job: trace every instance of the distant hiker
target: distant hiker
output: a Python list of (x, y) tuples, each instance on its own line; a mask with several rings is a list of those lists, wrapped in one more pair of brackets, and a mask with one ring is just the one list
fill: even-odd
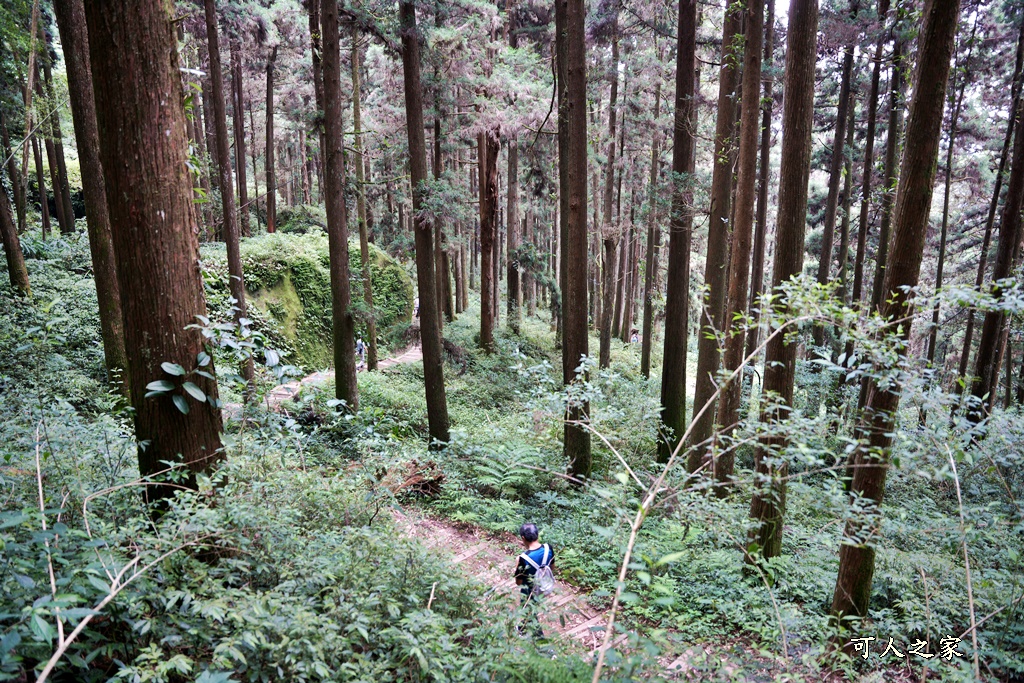
[(520, 586), (522, 597), (521, 605), (528, 611), (523, 623), (517, 628), (521, 634), (528, 622), (532, 625), (531, 631), (535, 637), (542, 637), (543, 633), (537, 615), (544, 596), (552, 592), (554, 585), (553, 568), (554, 554), (549, 543), (542, 544), (538, 542), (539, 534), (536, 525), (531, 523), (521, 525), (519, 532), (525, 551), (519, 555), (514, 575), (516, 584)]
[(419, 318), (419, 307), (420, 309), (419, 301), (419, 297), (414, 298), (414, 317)]
[(639, 338), (638, 332), (634, 329), (631, 334), (630, 341), (632, 343), (637, 343), (640, 341)]
[(366, 346), (362, 339), (358, 337), (356, 344), (356, 352), (360, 359), (359, 362), (358, 367), (361, 368), (364, 366), (365, 362)]

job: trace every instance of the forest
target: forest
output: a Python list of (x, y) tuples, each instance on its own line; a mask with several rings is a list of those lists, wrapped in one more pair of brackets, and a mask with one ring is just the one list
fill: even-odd
[(880, 681), (1024, 681), (1024, 416), (1024, 0), (4, 0), (0, 15), (0, 551), (0, 681), (263, 682)]

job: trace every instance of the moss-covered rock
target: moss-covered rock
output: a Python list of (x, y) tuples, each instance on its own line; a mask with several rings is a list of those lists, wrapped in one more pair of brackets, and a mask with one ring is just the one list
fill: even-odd
[[(332, 363), (331, 302), (328, 243), (325, 233), (315, 231), (309, 234), (270, 234), (243, 240), (241, 251), (248, 295), (249, 315), (255, 328), (268, 336), (274, 346), (292, 354), (288, 362), (310, 369), (327, 367)], [(414, 296), (412, 283), (403, 266), (370, 244), (370, 266), (379, 341), (385, 339), (389, 327), (411, 321)], [(224, 244), (208, 242), (201, 249), (209, 308), (226, 313), (229, 306), (226, 254)], [(362, 296), (362, 271), (358, 241), (349, 241), (349, 254), (353, 306), (358, 334), (365, 336), (367, 315)]]

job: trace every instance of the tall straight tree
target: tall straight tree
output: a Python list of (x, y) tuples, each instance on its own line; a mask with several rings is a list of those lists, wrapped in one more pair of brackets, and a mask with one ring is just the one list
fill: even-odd
[[(926, 0), (918, 42), (917, 66), (894, 214), (895, 229), (891, 261), (885, 275), (881, 314), (890, 324), (888, 332), (900, 334), (904, 342), (898, 349), (902, 361), (911, 332), (912, 291), (918, 284), (928, 225), (949, 71), (960, 6), (959, 0)], [(851, 487), (859, 511), (846, 524), (839, 554), (839, 568), (831, 610), (834, 617), (867, 616), (875, 561), (875, 547), (863, 540), (878, 537), (881, 518), (877, 506), (881, 505), (889, 462), (888, 458), (900, 399), (900, 386), (887, 380), (884, 384), (871, 383), (859, 430), (868, 437), (859, 442), (853, 456), (856, 460)]]
[(436, 301), (437, 290), (434, 269), (432, 225), (421, 213), (427, 179), (426, 146), (423, 121), (423, 89), (421, 75), (419, 36), (416, 23), (415, 5), (412, 0), (401, 0), (399, 8), (407, 128), (409, 143), (410, 180), (413, 190), (413, 207), (418, 291), (420, 295), (420, 316), (425, 390), (431, 447), (447, 443), (449, 439), (449, 422), (444, 382), (440, 326)]
[[(830, 172), (826, 202), (821, 252), (817, 272), (817, 281), (823, 285), (829, 283), (840, 187), (840, 183), (843, 177), (844, 151), (846, 132), (851, 104), (851, 85), (853, 65), (853, 43), (845, 46), (842, 66), (839, 99), (837, 108), (835, 132), (833, 140)], [(821, 346), (824, 341), (824, 327), (819, 325), (814, 328), (812, 335), (815, 346)], [(854, 0), (850, 15), (855, 15), (857, 10), (857, 0)]]
[(610, 363), (610, 343), (613, 332), (614, 300), (617, 287), (616, 266), (620, 235), (620, 230), (617, 217), (613, 220), (612, 208), (616, 167), (618, 72), (619, 68), (619, 43), (616, 17), (612, 22), (612, 52), (610, 69), (609, 134), (603, 203), (602, 239), (603, 251), (602, 274), (602, 314), (600, 320), (599, 365), (606, 369)]
[(26, 190), (22, 183), (22, 178), (16, 159), (17, 154), (11, 148), (9, 132), (5, 115), (0, 110), (0, 137), (2, 141), (3, 153), (7, 160), (7, 166), (8, 176), (11, 181), (17, 218), (17, 229), (19, 233), (24, 232), (26, 225)]
[[(520, 222), (519, 191), (519, 151), (518, 140), (511, 138), (508, 144), (508, 180), (506, 216), (507, 220), (506, 238), (507, 242), (507, 313), (509, 326), (516, 335), (520, 332), (522, 317), (523, 293), (523, 276), (517, 256), (517, 251), (523, 242), (522, 227)], [(513, 3), (507, 3), (506, 16), (509, 45), (514, 51), (518, 46), (518, 36), (516, 22), (516, 9)]]
[(478, 134), (479, 201), (480, 219), (481, 316), (480, 343), (485, 352), (490, 353), (494, 351), (494, 312), (498, 303), (495, 296), (495, 272), (496, 240), (498, 229), (498, 187), (497, 164), (500, 147), (500, 141), (492, 130)]
[[(222, 208), (223, 234), (226, 245), (230, 292), (235, 301), (235, 323), (240, 326), (247, 317), (246, 294), (240, 251), (240, 237), (231, 174), (230, 147), (227, 130), (225, 99), (219, 42), (218, 18), (214, 0), (204, 0), (210, 70), (212, 111), (206, 112), (214, 121), (216, 163), (215, 167), (218, 174)], [(251, 396), (255, 388), (253, 384), (254, 368), (252, 357), (248, 356), (243, 362), (241, 370), (247, 385), (246, 397)]]
[[(689, 439), (688, 469), (693, 472), (700, 464), (707, 450), (702, 445), (711, 436), (716, 414), (713, 398), (716, 387), (715, 377), (720, 367), (721, 358), (718, 333), (725, 329), (725, 306), (728, 266), (729, 227), (735, 147), (736, 100), (741, 52), (742, 3), (732, 1), (728, 6), (724, 23), (717, 112), (705, 274), (706, 299), (700, 309), (696, 376), (694, 399), (694, 423)], [(710, 401), (708, 410), (699, 412)]]
[[(222, 423), (213, 364), (204, 353), (206, 344), (200, 330), (188, 329), (206, 309), (202, 279), (198, 267), (198, 231), (192, 210), (193, 184), (188, 168), (184, 108), (175, 29), (176, 15), (174, 5), (154, 0), (111, 0), (85, 4), (100, 146), (124, 316), (126, 344), (140, 475), (152, 476), (166, 468), (166, 462), (184, 463), (192, 472), (207, 471), (223, 457), (220, 438)], [(186, 393), (177, 365), (186, 372), (200, 368), (211, 377), (195, 374), (188, 377), (194, 386)], [(145, 487), (148, 500), (171, 495), (172, 487)], [(146, 397), (153, 389), (168, 389), (158, 396)]]
[[(753, 105), (759, 101), (761, 85), (761, 55), (764, 15), (763, 0), (747, 0), (745, 11), (746, 30), (744, 51), (739, 132), (738, 171), (734, 220), (731, 244), (731, 271), (726, 312), (726, 325), (746, 311), (749, 280), (749, 263), (754, 219), (759, 123), (759, 108)], [(723, 389), (718, 406), (717, 422), (723, 434), (728, 434), (738, 420), (742, 385), (742, 381), (732, 381)], [(743, 362), (745, 336), (741, 327), (728, 333), (725, 338), (724, 368), (728, 373), (737, 370)], [(728, 482), (732, 477), (734, 466), (734, 454), (731, 448), (715, 460), (713, 468), (715, 479), (721, 483)]]
[(341, 62), (338, 11), (337, 2), (325, 2), (321, 8), (321, 24), (323, 45), (322, 68), (324, 103), (324, 133), (326, 164), (324, 175), (332, 302), (332, 320), (336, 392), (336, 398), (345, 401), (350, 410), (358, 410), (358, 392), (354, 351), (354, 320), (351, 305), (347, 217), (345, 197), (345, 164), (342, 121)]
[(377, 370), (378, 361), (375, 318), (372, 287), (372, 278), (369, 251), (369, 242), (364, 178), (364, 153), (362, 127), (360, 82), (361, 84), (360, 49), (359, 43), (360, 33), (358, 28), (353, 22), (352, 33), (351, 66), (354, 138), (353, 145), (357, 191), (356, 202), (360, 247), (363, 287), (363, 299), (368, 312), (367, 323), (368, 350), (367, 357), (367, 370), (372, 371)]
[[(641, 373), (645, 379), (650, 379), (650, 368), (653, 330), (654, 304), (656, 273), (659, 267), (659, 258), (661, 235), (658, 208), (657, 186), (661, 151), (661, 135), (657, 128), (657, 122), (660, 117), (661, 99), (661, 78), (655, 81), (654, 102), (654, 130), (652, 136), (650, 177), (648, 187), (648, 213), (647, 256), (644, 271), (643, 309), (641, 351)], [(659, 52), (659, 67), (661, 62), (661, 53)]]
[(276, 230), (276, 199), (277, 187), (275, 161), (274, 105), (274, 86), (275, 68), (278, 50), (278, 45), (274, 44), (270, 51), (266, 65), (266, 125), (265, 170), (267, 189), (266, 197), (267, 227), (267, 232), (273, 234)]
[[(75, 228), (75, 219), (62, 140), (60, 118), (53, 84), (50, 51), (42, 61), (44, 73), (44, 80), (47, 96), (54, 110), (49, 117), (50, 134), (49, 138), (54, 150), (54, 160), (56, 164), (56, 181), (54, 185), (54, 192), (55, 202), (59, 205), (65, 221), (61, 228), (63, 233), (68, 234), (73, 233)], [(49, 31), (46, 33), (48, 51), (51, 40)]]
[(673, 153), (673, 185), (670, 222), (661, 400), (661, 419), (666, 431), (659, 440), (658, 462), (667, 462), (684, 434), (686, 426), (686, 366), (689, 296), (689, 264), (692, 233), (692, 191), (690, 183), (694, 167), (694, 139), (697, 120), (696, 87), (696, 27), (697, 19), (696, 0), (680, 0), (677, 34)]
[[(589, 355), (587, 321), (587, 275), (586, 271), (588, 240), (586, 224), (587, 204), (587, 147), (585, 9), (583, 0), (556, 0), (556, 39), (562, 43), (556, 48), (560, 58), (564, 54), (564, 102), (559, 102), (559, 118), (565, 117), (564, 127), (567, 137), (564, 147), (565, 163), (560, 163), (560, 173), (566, 173), (560, 184), (567, 193), (564, 202), (566, 208), (563, 251), (564, 271), (563, 340), (563, 379), (567, 385), (575, 380), (581, 357)], [(563, 453), (574, 477), (589, 477), (592, 467), (590, 435), (587, 429), (575, 423), (588, 419), (589, 403), (569, 405), (566, 417), (563, 440)]]
[(232, 95), (233, 132), (235, 148), (235, 170), (238, 198), (239, 228), (242, 236), (250, 235), (246, 159), (246, 148), (244, 118), (244, 99), (243, 78), (240, 40), (236, 37), (230, 40), (230, 48)]
[(92, 74), (89, 59), (89, 46), (83, 0), (53, 0), (67, 72), (69, 96), (77, 146), (86, 210), (86, 222), (98, 303), (101, 336), (103, 341), (106, 368), (111, 379), (116, 378), (121, 392), (128, 397), (130, 384), (128, 376), (124, 326), (104, 177), (100, 154)]
[(771, 122), (772, 118), (774, 78), (773, 74), (774, 26), (774, 8), (775, 0), (767, 0), (764, 39), (763, 63), (765, 67), (762, 76), (764, 80), (762, 102), (761, 141), (760, 143), (757, 200), (751, 262), (750, 314), (758, 324), (751, 326), (747, 336), (746, 355), (751, 355), (760, 343), (760, 298), (763, 293), (768, 199), (768, 179), (770, 172), (771, 140)]
[[(784, 89), (783, 124), (776, 245), (772, 284), (773, 290), (802, 271), (803, 266), (813, 114), (818, 12), (818, 0), (794, 0), (790, 3)], [(775, 462), (776, 449), (783, 447), (786, 441), (776, 435), (761, 438), (754, 453), (758, 484), (753, 494), (750, 515), (756, 522), (750, 537), (767, 559), (781, 553), (782, 523), (785, 507), (786, 466)], [(777, 402), (767, 405), (761, 415), (762, 422), (775, 423), (784, 420), (792, 406), (794, 385), (797, 343), (788, 343), (783, 335), (776, 335), (767, 343), (763, 392), (774, 396)], [(783, 301), (778, 312), (784, 315), (787, 307)]]

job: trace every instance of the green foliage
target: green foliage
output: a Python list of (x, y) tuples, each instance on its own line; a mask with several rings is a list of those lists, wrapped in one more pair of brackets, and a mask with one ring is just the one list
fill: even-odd
[[(326, 234), (315, 232), (308, 234), (272, 234), (243, 240), (241, 250), (249, 301), (248, 315), (253, 321), (253, 328), (266, 336), (273, 346), (291, 354), (289, 361), (307, 369), (318, 369), (329, 366), (332, 360), (332, 318), (328, 248)], [(409, 321), (412, 313), (413, 295), (412, 283), (400, 265), (370, 244), (370, 264), (379, 341), (390, 339), (389, 328)], [(215, 314), (225, 312), (230, 305), (225, 251), (222, 244), (204, 244), (202, 250), (208, 305)], [(350, 283), (358, 334), (365, 336), (365, 321), (368, 315), (362, 300), (361, 261), (358, 242), (349, 242)]]

